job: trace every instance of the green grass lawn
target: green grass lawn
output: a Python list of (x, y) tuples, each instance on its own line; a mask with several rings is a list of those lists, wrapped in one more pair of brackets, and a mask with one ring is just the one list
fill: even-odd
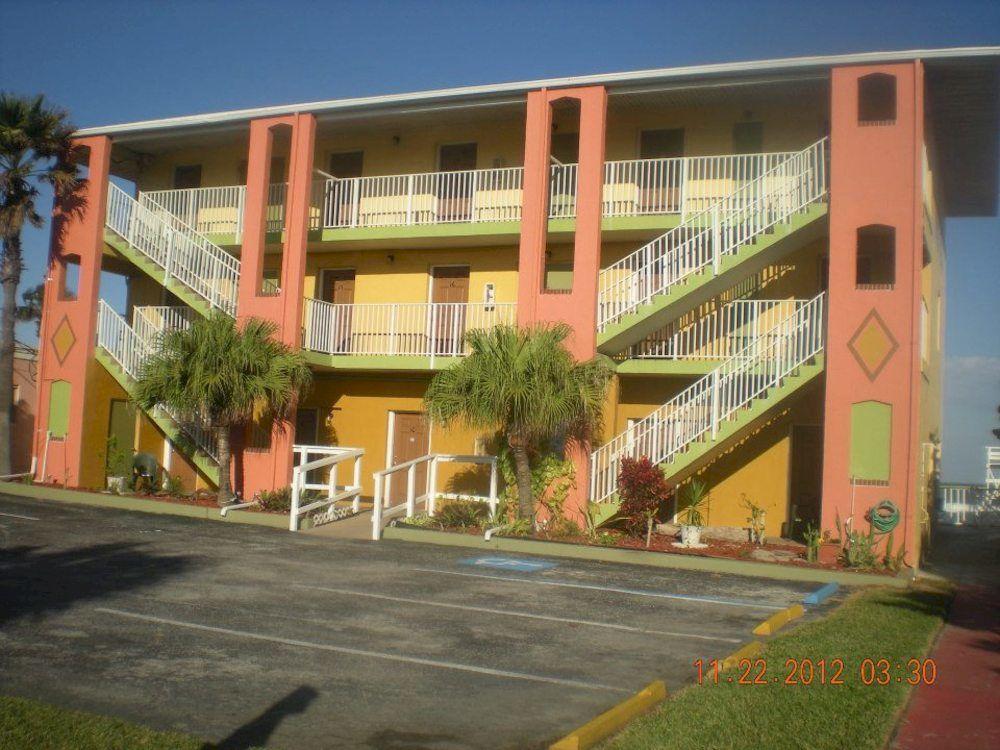
[[(728, 677), (740, 678), (741, 670), (721, 674), (720, 684), (695, 685), (679, 692), (653, 712), (634, 721), (625, 730), (605, 743), (606, 750), (678, 750), (707, 748), (799, 748), (841, 750), (878, 750), (884, 747), (911, 690), (905, 681), (897, 682), (895, 677), (905, 675), (904, 670), (893, 670), (889, 685), (864, 685), (858, 672), (863, 659), (888, 659), (894, 666), (925, 655), (942, 623), (951, 594), (944, 591), (874, 589), (856, 594), (823, 620), (806, 623), (769, 641), (760, 656), (767, 661), (766, 684), (756, 685), (729, 684)], [(784, 684), (787, 659), (825, 660), (843, 659), (843, 685), (819, 685), (817, 676), (809, 686)]]
[(186, 735), (170, 732), (159, 732), (120, 720), (57, 707), (28, 699), (0, 696), (0, 750), (211, 750), (209, 744)]

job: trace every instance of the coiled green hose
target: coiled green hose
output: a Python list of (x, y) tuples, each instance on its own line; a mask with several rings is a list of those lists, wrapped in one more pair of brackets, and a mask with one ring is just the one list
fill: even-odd
[(891, 532), (898, 525), (900, 518), (900, 513), (898, 508), (891, 500), (885, 499), (868, 511), (868, 519), (875, 533), (884, 534)]

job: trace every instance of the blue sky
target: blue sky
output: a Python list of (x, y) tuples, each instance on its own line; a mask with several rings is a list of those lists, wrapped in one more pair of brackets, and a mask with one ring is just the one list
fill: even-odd
[[(208, 0), (161, 2), (61, 2), (0, 0), (0, 89), (42, 94), (71, 111), (75, 124), (85, 126), (244, 107), (546, 77), (798, 55), (1000, 43), (1000, 2), (880, 2), (876, 1), (714, 2), (625, 2), (383, 2), (212, 2)], [(944, 476), (951, 481), (982, 481), (983, 453), (1000, 399), (1000, 220), (992, 218), (947, 221), (948, 268)], [(41, 281), (48, 238), (47, 229), (27, 232), (25, 285)], [(33, 339), (33, 326), (18, 331), (25, 340)]]

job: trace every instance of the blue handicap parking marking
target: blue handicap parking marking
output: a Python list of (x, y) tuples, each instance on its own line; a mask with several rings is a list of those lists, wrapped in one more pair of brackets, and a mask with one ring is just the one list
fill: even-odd
[(548, 569), (556, 567), (557, 563), (501, 557), (479, 557), (465, 559), (458, 561), (462, 564), (484, 567), (488, 567), (527, 572), (531, 572)]

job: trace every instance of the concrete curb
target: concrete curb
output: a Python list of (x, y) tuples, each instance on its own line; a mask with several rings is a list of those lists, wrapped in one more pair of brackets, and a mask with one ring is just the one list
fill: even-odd
[(604, 547), (512, 537), (494, 537), (488, 543), (481, 536), (405, 526), (387, 526), (382, 533), (384, 539), (501, 551), (641, 565), (782, 580), (832, 582), (853, 586), (890, 586), (905, 589), (910, 583), (900, 578), (744, 561), (647, 551)]
[(772, 615), (757, 626), (752, 632), (756, 635), (772, 635), (790, 622), (803, 616), (805, 611), (803, 605), (799, 604), (795, 604)]
[(720, 661), (720, 670), (725, 671), (737, 666), (741, 660), (751, 658), (757, 655), (763, 648), (762, 644), (758, 641), (754, 641), (742, 647)]
[(637, 693), (586, 723), (550, 746), (550, 750), (585, 750), (624, 727), (629, 722), (638, 716), (648, 711), (666, 698), (667, 694), (666, 687), (663, 681), (655, 681)]
[(147, 513), (179, 516), (219, 522), (245, 524), (288, 529), (288, 518), (284, 515), (272, 514), (235, 510), (222, 517), (217, 508), (189, 505), (132, 497), (9, 482), (0, 482), (0, 494), (4, 494), (41, 500)]

